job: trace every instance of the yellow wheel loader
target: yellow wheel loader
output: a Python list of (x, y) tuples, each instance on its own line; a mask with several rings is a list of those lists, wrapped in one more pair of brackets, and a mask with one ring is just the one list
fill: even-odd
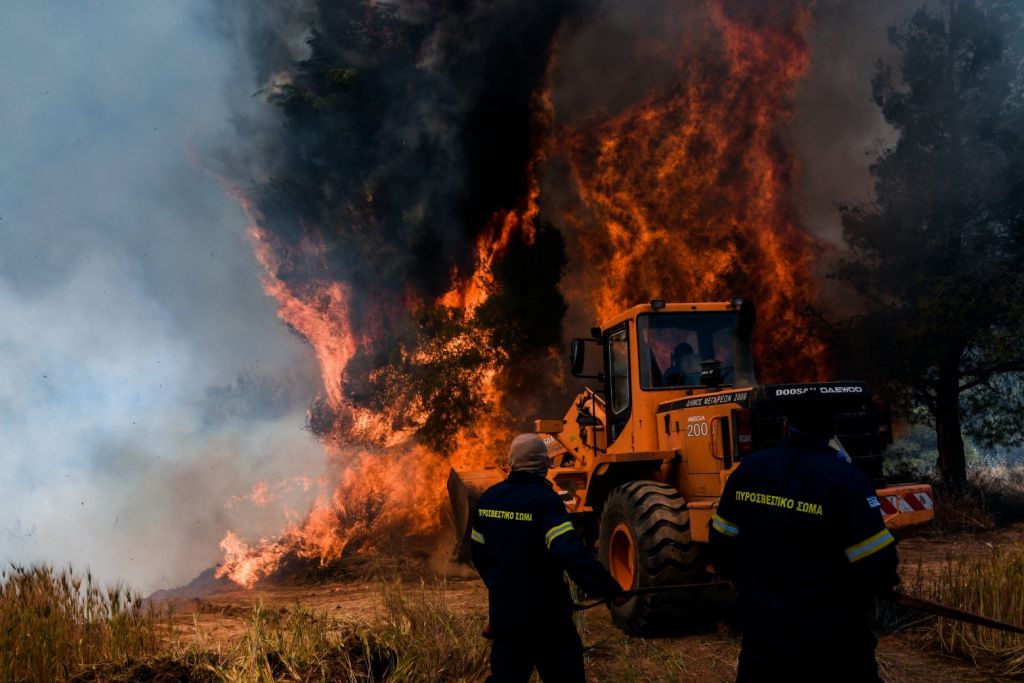
[[(882, 476), (882, 453), (892, 439), (888, 405), (873, 396), (863, 381), (758, 385), (750, 345), (756, 316), (752, 302), (735, 299), (716, 303), (667, 303), (657, 300), (627, 310), (591, 330), (591, 337), (570, 342), (570, 360), (573, 376), (596, 379), (599, 389), (585, 388), (561, 419), (537, 419), (535, 429), (546, 441), (552, 465), (548, 475), (587, 544), (596, 544), (599, 558), (625, 589), (696, 583), (711, 578), (704, 548), (709, 536), (709, 525), (726, 480), (745, 455), (780, 442), (787, 411), (795, 400), (812, 396), (834, 408), (836, 443), (875, 484), (887, 526), (902, 528), (928, 523), (934, 516), (931, 487), (924, 484), (887, 484)], [(628, 633), (641, 633), (677, 625), (691, 613), (685, 595), (644, 594), (611, 609), (615, 622)], [(498, 468), (474, 472), (451, 472), (448, 483), (460, 559), (468, 559), (472, 517), (476, 500), (485, 488), (503, 479), (506, 473)], [(601, 361), (585, 363), (588, 347)]]

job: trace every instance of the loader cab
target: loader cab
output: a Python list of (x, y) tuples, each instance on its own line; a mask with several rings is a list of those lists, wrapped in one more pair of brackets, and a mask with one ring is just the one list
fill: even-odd
[[(645, 417), (650, 424), (658, 404), (676, 398), (714, 391), (722, 388), (756, 385), (750, 341), (755, 319), (753, 303), (742, 299), (734, 299), (728, 302), (691, 304), (667, 304), (660, 300), (631, 308), (595, 329), (591, 340), (574, 340), (571, 348), (572, 366), (574, 376), (596, 378), (603, 382), (603, 395), (605, 406), (607, 447), (611, 445), (627, 432), (631, 420), (635, 420), (637, 429), (641, 428)], [(583, 375), (583, 348), (586, 341), (596, 343), (602, 350), (603, 373)]]

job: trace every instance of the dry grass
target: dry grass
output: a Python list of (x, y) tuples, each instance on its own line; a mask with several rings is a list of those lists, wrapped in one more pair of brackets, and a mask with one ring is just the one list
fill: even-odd
[(995, 465), (987, 467), (972, 468), (969, 478), (969, 483), (982, 506), (993, 518), (997, 525), (1004, 525), (1024, 520), (1024, 465)]
[[(1024, 627), (1024, 546), (995, 549), (984, 556), (949, 558), (939, 566), (926, 569), (919, 564), (916, 572), (903, 575), (902, 591), (987, 617)], [(872, 627), (883, 635), (905, 630), (908, 638), (917, 643), (971, 663), (977, 673), (984, 674), (991, 680), (1024, 679), (1024, 636), (930, 615), (880, 599), (877, 603)]]
[(991, 508), (984, 490), (969, 479), (966, 489), (962, 493), (955, 495), (939, 481), (932, 482), (935, 499), (935, 517), (930, 529), (940, 533), (954, 533), (962, 531), (978, 532), (990, 530), (997, 527), (997, 519)]
[[(997, 550), (989, 556), (978, 559), (951, 560), (932, 583), (931, 594), (936, 601), (1017, 625), (1024, 625), (1024, 548), (1019, 547)], [(991, 666), (1004, 676), (1024, 676), (1024, 636), (939, 618), (931, 631), (933, 639), (943, 651)]]
[(690, 641), (685, 649), (678, 646), (679, 640), (668, 638), (651, 639), (630, 637), (618, 632), (613, 632), (589, 645), (586, 655), (588, 673), (595, 683), (650, 683), (656, 681), (677, 681), (700, 680), (708, 681), (733, 680), (735, 676), (735, 666), (739, 648), (738, 640), (723, 633), (709, 634)]
[[(357, 626), (298, 604), (254, 605), (244, 618), (244, 626), (229, 636), (202, 626), (198, 613), (191, 622), (153, 611), (125, 589), (101, 590), (88, 579), (42, 567), (4, 571), (0, 600), (0, 680), (18, 682), (55, 681), (75, 683), (186, 682), (198, 683), (343, 682), (354, 683), (452, 681), (482, 681), (487, 672), (489, 646), (480, 635), (484, 619), (481, 610), (451, 607), (446, 585), (385, 583), (378, 594), (378, 614)], [(588, 670), (594, 681), (733, 680), (739, 646), (734, 634), (724, 631), (686, 638), (646, 640), (626, 637), (614, 628), (606, 614), (587, 614), (586, 629)], [(1018, 622), (1024, 614), (1024, 548), (1012, 548), (981, 559), (952, 561), (939, 572), (929, 570), (908, 581), (908, 588), (921, 595), (1001, 619)], [(926, 638), (935, 649), (975, 663), (975, 674), (1024, 675), (1024, 639), (946, 620), (921, 621), (921, 615), (905, 612), (879, 615), (894, 628), (919, 627), (901, 636), (918, 645)], [(904, 680), (903, 669), (918, 677), (922, 668), (907, 668), (901, 648), (891, 664), (893, 680)]]
[(214, 651), (219, 664), (214, 668), (220, 680), (232, 683), (283, 681), (348, 681), (352, 682), (387, 681), (391, 683), (424, 683), (436, 681), (480, 681), (487, 670), (487, 645), (481, 634), (484, 620), (455, 612), (446, 603), (443, 585), (432, 588), (422, 586), (411, 595), (406, 594), (398, 582), (385, 585), (381, 593), (382, 615), (365, 627), (355, 627), (339, 622), (325, 614), (299, 608), (282, 612), (255, 607), (245, 634), (227, 649), (217, 649), (198, 632), (184, 652), (193, 656)]
[(444, 584), (407, 593), (398, 581), (386, 584), (381, 593), (382, 614), (369, 625), (356, 627), (297, 605), (292, 609), (269, 609), (260, 604), (252, 608), (243, 635), (227, 643), (216, 640), (196, 626), (172, 628), (172, 614), (158, 614), (133, 593), (121, 587), (101, 590), (87, 574), (84, 580), (69, 570), (58, 572), (46, 566), (25, 569), (15, 567), (0, 573), (0, 680), (15, 683), (66, 681), (77, 683), (108, 683), (136, 681), (190, 681), (196, 683), (269, 683), (273, 681), (425, 683), (429, 681), (480, 681), (487, 674), (488, 644), (481, 636), (484, 619), (451, 609), (446, 601)]
[(101, 660), (126, 661), (133, 658), (155, 655), (160, 646), (154, 613), (143, 606), (142, 598), (121, 586), (101, 588), (87, 572), (84, 578), (67, 569), (58, 571), (46, 566), (26, 567), (12, 566), (0, 572), (0, 680), (18, 682), (65, 680), (89, 664)]
[(371, 628), (376, 637), (387, 644), (396, 653), (396, 665), (387, 681), (416, 683), (438, 681), (480, 681), (487, 674), (489, 659), (489, 643), (481, 636), (485, 619), (453, 610), (447, 605), (443, 584), (433, 590), (423, 587), (411, 597), (404, 593), (401, 584), (396, 582), (386, 587), (382, 593), (384, 616)]
[(942, 532), (973, 531), (984, 531), (1024, 520), (1024, 466), (999, 466), (972, 467), (968, 474), (968, 480), (963, 491), (956, 495), (949, 491), (940, 480), (932, 479), (932, 484), (936, 499), (934, 528)]

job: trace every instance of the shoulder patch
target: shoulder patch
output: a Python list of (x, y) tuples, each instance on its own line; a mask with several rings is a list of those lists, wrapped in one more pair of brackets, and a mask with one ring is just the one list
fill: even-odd
[(879, 500), (876, 496), (870, 496), (866, 499), (870, 508), (877, 508), (881, 507)]

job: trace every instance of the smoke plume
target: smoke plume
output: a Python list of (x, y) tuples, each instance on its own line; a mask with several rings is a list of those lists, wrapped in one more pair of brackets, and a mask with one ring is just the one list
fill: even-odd
[[(276, 531), (287, 520), (281, 511), (230, 499), (250, 493), (255, 485), (323, 471), (321, 449), (301, 428), (316, 364), (306, 346), (278, 324), (274, 306), (260, 291), (258, 267), (244, 238), (242, 212), (195, 159), (210, 155), (217, 144), (234, 139), (224, 84), (238, 79), (238, 57), (221, 37), (206, 28), (209, 8), (198, 0), (179, 3), (7, 3), (0, 15), (0, 83), (6, 95), (0, 108), (0, 416), (0, 561), (87, 564), (101, 580), (125, 579), (143, 590), (180, 584), (217, 560), (217, 543), (228, 526), (243, 526), (256, 537)], [(296, 486), (286, 496), (304, 514), (315, 494)]]
[(820, 265), (837, 239), (836, 203), (869, 193), (866, 151), (889, 133), (868, 98), (874, 60), (889, 55), (884, 28), (907, 10), (907, 3), (720, 0), (673, 2), (445, 0), (258, 2), (191, 0), (185, 3), (9, 4), (0, 25), (0, 255), (0, 452), (5, 501), (0, 513), (0, 559), (87, 562), (100, 574), (156, 587), (178, 582), (214, 562), (222, 539), (230, 576), (245, 583), (266, 575), (288, 551), (329, 562), (375, 523), (409, 535), (437, 531), (447, 468), (494, 464), (511, 434), (536, 418), (560, 415), (572, 386), (561, 364), (561, 343), (618, 310), (655, 297), (682, 300), (752, 297), (760, 306), (761, 379), (815, 379), (830, 373), (809, 307), (821, 301)]

